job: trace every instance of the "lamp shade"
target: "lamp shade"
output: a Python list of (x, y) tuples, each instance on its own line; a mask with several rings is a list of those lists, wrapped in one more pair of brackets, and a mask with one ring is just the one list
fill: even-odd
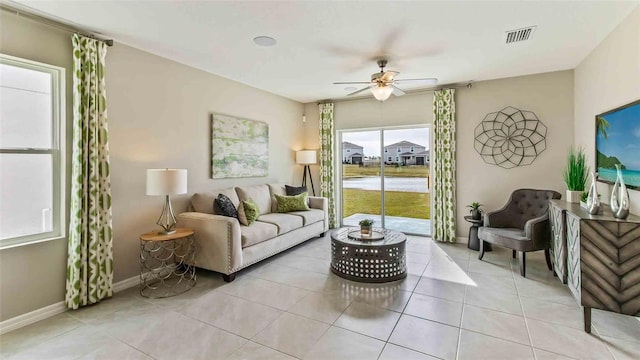
[(312, 164), (316, 164), (317, 162), (316, 151), (314, 150), (301, 150), (296, 152), (296, 163), (299, 164), (307, 165)]
[(382, 86), (378, 85), (375, 85), (371, 87), (371, 91), (375, 98), (380, 101), (384, 101), (388, 99), (394, 90), (392, 86), (386, 85)]
[(183, 194), (187, 192), (187, 169), (147, 169), (146, 180), (146, 195), (166, 195)]

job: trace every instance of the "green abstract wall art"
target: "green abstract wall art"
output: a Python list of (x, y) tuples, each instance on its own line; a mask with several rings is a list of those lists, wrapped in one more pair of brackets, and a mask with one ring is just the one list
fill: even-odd
[(212, 164), (212, 178), (226, 178), (259, 177), (267, 176), (269, 163), (268, 155), (269, 149), (269, 143), (268, 124), (263, 122), (245, 119), (219, 114), (212, 114), (212, 134), (211, 138)]

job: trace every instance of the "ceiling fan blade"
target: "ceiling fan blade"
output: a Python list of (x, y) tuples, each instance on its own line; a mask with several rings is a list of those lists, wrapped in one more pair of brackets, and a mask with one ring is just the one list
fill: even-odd
[(394, 85), (390, 85), (393, 87), (393, 94), (396, 96), (401, 96), (406, 94), (403, 90)]
[(369, 86), (368, 86), (364, 88), (351, 93), (347, 94), (347, 96), (352, 96), (371, 89), (370, 88)]
[(395, 77), (396, 76), (400, 73), (396, 71), (385, 71), (379, 79), (385, 82), (390, 82), (394, 81)]
[(395, 79), (394, 82), (397, 83), (412, 83), (412, 85), (420, 84), (421, 85), (436, 85), (438, 80), (435, 78), (423, 78), (421, 79)]
[(363, 82), (335, 82), (332, 84), (371, 84), (371, 82), (365, 81)]

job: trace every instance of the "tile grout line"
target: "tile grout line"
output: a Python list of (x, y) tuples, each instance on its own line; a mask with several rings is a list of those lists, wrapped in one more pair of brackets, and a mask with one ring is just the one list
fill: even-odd
[(522, 312), (526, 330), (530, 345), (530, 348), (533, 354), (534, 359), (537, 360), (538, 356), (535, 351), (533, 343), (532, 336), (529, 326), (527, 317), (524, 308), (520, 294), (519, 287), (515, 279), (516, 273), (515, 275), (513, 267), (512, 257), (509, 261), (511, 272), (513, 282), (516, 289), (516, 292), (520, 306)]

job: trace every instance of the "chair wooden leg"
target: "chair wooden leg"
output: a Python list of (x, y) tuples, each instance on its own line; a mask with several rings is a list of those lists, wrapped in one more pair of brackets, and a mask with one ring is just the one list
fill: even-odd
[(512, 258), (515, 259), (516, 259), (516, 250), (512, 250)]
[(550, 249), (545, 249), (545, 259), (549, 270), (552, 271), (553, 271), (553, 267), (551, 261), (550, 253)]
[(235, 280), (235, 274), (222, 274), (224, 282), (231, 282)]
[(479, 241), (479, 252), (478, 259), (481, 261), (484, 255), (485, 243), (481, 238)]
[(526, 277), (526, 254), (523, 250), (521, 253), (520, 251), (520, 269), (521, 275), (522, 277)]
[(591, 333), (591, 308), (589, 307), (585, 307), (583, 308), (584, 314), (584, 329), (586, 333)]

